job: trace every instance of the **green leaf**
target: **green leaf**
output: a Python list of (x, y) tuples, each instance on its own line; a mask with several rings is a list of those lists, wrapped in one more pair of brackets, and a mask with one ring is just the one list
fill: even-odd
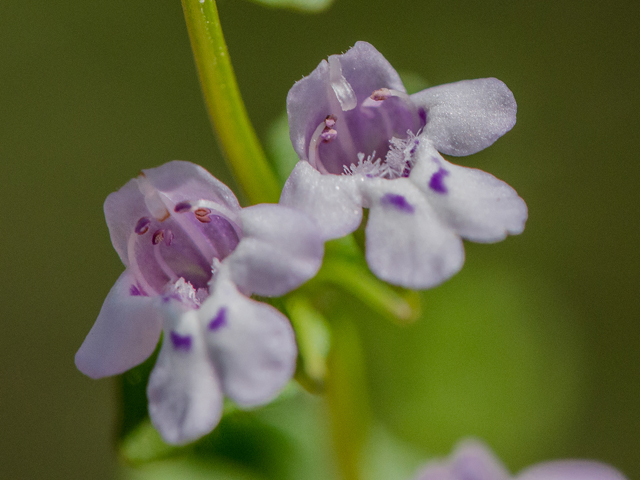
[(307, 13), (318, 13), (328, 8), (333, 2), (333, 0), (250, 0), (256, 3), (273, 8), (280, 8), (294, 10)]

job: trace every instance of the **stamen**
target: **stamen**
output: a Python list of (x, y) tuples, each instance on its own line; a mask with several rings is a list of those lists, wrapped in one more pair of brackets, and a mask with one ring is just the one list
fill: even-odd
[(408, 103), (412, 103), (409, 95), (404, 92), (398, 90), (386, 88), (381, 88), (372, 92), (372, 94), (362, 102), (362, 107), (379, 107), (382, 103), (384, 101), (392, 97), (397, 97)]
[(329, 80), (334, 93), (340, 104), (342, 111), (348, 111), (354, 109), (357, 105), (357, 98), (351, 86), (342, 74), (342, 69), (338, 55), (333, 55), (328, 57), (329, 69)]
[(387, 88), (383, 88), (376, 90), (371, 94), (370, 98), (373, 100), (378, 101), (382, 101), (387, 99), (391, 96), (392, 96), (391, 90)]
[(165, 243), (167, 246), (171, 246), (174, 238), (174, 235), (172, 231), (168, 229), (165, 231), (164, 238)]
[(211, 210), (207, 208), (201, 208), (203, 207), (196, 209), (194, 212), (195, 215), (197, 220), (198, 220), (202, 223), (210, 223), (212, 219), (208, 216), (211, 214)]
[(323, 143), (330, 143), (337, 137), (338, 133), (333, 127), (337, 124), (337, 116), (330, 114), (316, 128), (311, 138), (309, 145), (309, 163), (320, 172), (325, 174), (329, 173), (322, 164), (319, 158), (318, 151), (320, 141)]
[(138, 221), (134, 229), (135, 233), (139, 235), (146, 233), (149, 229), (151, 221), (149, 218), (145, 217), (141, 217)]
[(337, 121), (337, 117), (335, 115), (331, 114), (329, 116), (328, 114), (324, 121), (326, 128), (331, 129), (333, 129)]
[(190, 202), (186, 201), (185, 201), (177, 203), (174, 208), (174, 212), (179, 213), (183, 213), (191, 210), (192, 206)]
[(335, 129), (325, 128), (322, 132), (320, 136), (320, 139), (325, 143), (329, 143), (334, 140), (337, 136), (337, 132)]
[(142, 173), (137, 179), (138, 187), (141, 193), (143, 194), (146, 207), (153, 217), (162, 222), (168, 218), (170, 214), (163, 202), (158, 191), (150, 183)]
[(161, 228), (155, 232), (154, 233), (152, 237), (152, 243), (153, 245), (157, 245), (164, 240), (164, 232)]

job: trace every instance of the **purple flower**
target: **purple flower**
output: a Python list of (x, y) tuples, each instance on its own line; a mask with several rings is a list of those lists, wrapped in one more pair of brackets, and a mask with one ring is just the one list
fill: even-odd
[(427, 464), (414, 480), (560, 480), (626, 480), (625, 476), (610, 466), (595, 461), (579, 460), (564, 460), (539, 463), (527, 468), (518, 474), (512, 477), (506, 468), (487, 446), (478, 441), (466, 440), (460, 444), (446, 461), (435, 461)]
[(147, 389), (150, 419), (168, 443), (184, 443), (208, 433), (219, 421), (222, 411), (223, 393), (242, 406), (259, 405), (272, 399), (294, 373), (297, 351), (293, 331), (287, 319), (276, 308), (247, 298), (252, 292), (263, 296), (282, 295), (315, 275), (322, 262), (323, 244), (315, 224), (301, 212), (279, 205), (258, 205), (242, 209), (232, 191), (199, 166), (186, 162), (175, 161), (146, 171), (106, 198), (105, 213), (112, 242), (126, 268), (107, 296), (97, 320), (75, 357), (77, 367), (93, 379), (118, 374), (142, 362), (152, 354), (163, 330), (163, 343)]
[(366, 257), (371, 270), (383, 280), (410, 288), (430, 288), (446, 280), (460, 269), (464, 261), (463, 238), (477, 242), (496, 242), (523, 231), (527, 215), (526, 204), (511, 187), (487, 173), (450, 164), (439, 154), (470, 155), (487, 147), (515, 125), (516, 104), (511, 91), (500, 81), (493, 78), (470, 80), (430, 88), (408, 96), (397, 73), (380, 53), (368, 43), (359, 42), (345, 54), (332, 56), (290, 89), (287, 102), (291, 140), (300, 160), (284, 187), (280, 203), (302, 210), (318, 221), (324, 239), (341, 237), (355, 230), (361, 222), (363, 207), (370, 209), (366, 233)]

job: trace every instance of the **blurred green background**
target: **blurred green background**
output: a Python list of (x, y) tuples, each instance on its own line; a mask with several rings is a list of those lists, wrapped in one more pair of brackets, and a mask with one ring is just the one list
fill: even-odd
[[(381, 439), (370, 450), (373, 466), (378, 452), (397, 452), (409, 473), (419, 459), (448, 453), (458, 438), (472, 434), (486, 439), (513, 471), (533, 462), (556, 457), (591, 457), (614, 464), (631, 478), (640, 478), (640, 332), (638, 183), (640, 179), (639, 150), (640, 3), (626, 0), (514, 2), (503, 0), (437, 2), (425, 1), (339, 0), (326, 12), (315, 16), (268, 9), (242, 0), (220, 0), (219, 9), (233, 63), (251, 117), (263, 139), (271, 123), (284, 109), (288, 88), (330, 54), (342, 52), (359, 40), (369, 40), (401, 72), (416, 72), (432, 85), (495, 75), (513, 90), (519, 107), (517, 127), (492, 147), (459, 163), (484, 169), (511, 184), (528, 203), (531, 216), (524, 234), (496, 245), (467, 245), (467, 266), (452, 281), (423, 295), (424, 316), (413, 326), (399, 328), (353, 302), (343, 302), (355, 315), (365, 355), (370, 404)], [(0, 478), (113, 479), (118, 469), (112, 442), (117, 414), (114, 381), (87, 379), (75, 369), (73, 358), (122, 266), (110, 243), (101, 207), (106, 196), (142, 170), (178, 158), (202, 164), (223, 181), (232, 182), (215, 143), (203, 104), (179, 1), (34, 2), (0, 2), (0, 176), (2, 183), (0, 341)], [(323, 429), (322, 405), (305, 398), (294, 405), (269, 407), (258, 413), (264, 421), (304, 441), (315, 428)], [(321, 461), (316, 458), (316, 478), (330, 478)], [(316, 428), (304, 423), (316, 411)], [(148, 478), (161, 478), (155, 469)]]

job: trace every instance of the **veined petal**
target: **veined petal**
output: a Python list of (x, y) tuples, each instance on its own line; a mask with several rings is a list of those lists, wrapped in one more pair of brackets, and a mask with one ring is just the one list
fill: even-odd
[[(147, 394), (149, 402), (149, 414), (152, 422), (166, 442), (173, 444), (183, 444), (196, 439), (210, 432), (218, 423), (222, 415), (223, 397), (218, 378), (209, 358), (196, 310), (167, 306), (165, 313), (165, 330), (163, 343), (158, 359), (149, 379)], [(174, 300), (169, 303), (180, 303)]]
[[(307, 147), (315, 129), (328, 115), (335, 112), (338, 102), (332, 87), (329, 64), (326, 60), (322, 60), (316, 69), (308, 76), (295, 83), (288, 93), (287, 100), (287, 109), (289, 120), (290, 136), (295, 150), (301, 159), (307, 159)], [(339, 60), (338, 64), (341, 68), (341, 74), (351, 88), (357, 99), (358, 104), (368, 97), (376, 90), (382, 88), (388, 88), (406, 92), (398, 74), (384, 57), (373, 46), (366, 42), (358, 42), (344, 54), (334, 56)]]
[(162, 327), (162, 321), (157, 309), (153, 305), (153, 299), (144, 295), (132, 274), (125, 270), (118, 279), (107, 296), (95, 323), (75, 356), (75, 362), (78, 369), (94, 379), (119, 374), (141, 363), (152, 354), (158, 342)]
[(366, 200), (370, 207), (369, 217), (366, 229), (366, 260), (372, 272), (380, 278), (390, 283), (414, 289), (425, 289), (433, 287), (448, 279), (460, 270), (464, 262), (464, 252), (462, 242), (455, 232), (443, 224), (416, 186), (407, 179), (402, 178), (394, 180), (375, 179), (365, 183)]
[(358, 184), (363, 182), (362, 177), (343, 175), (323, 175), (305, 161), (299, 161), (284, 186), (280, 200), (280, 204), (302, 211), (315, 220), (320, 230), (321, 237), (325, 240), (341, 237), (357, 229), (362, 219), (362, 199)]
[(615, 469), (609, 466), (595, 461), (579, 460), (564, 460), (541, 463), (528, 468), (515, 477), (518, 480), (626, 480), (625, 476)]
[(524, 229), (528, 214), (527, 205), (508, 184), (487, 173), (480, 170), (458, 166), (448, 162), (427, 142), (422, 142), (416, 154), (417, 162), (412, 170), (409, 178), (424, 194), (443, 222), (464, 238), (477, 242), (489, 243), (503, 240), (509, 234), (520, 234)]
[(243, 226), (243, 237), (235, 250), (224, 262), (228, 266), (232, 281), (244, 292), (248, 294), (254, 293), (265, 296), (279, 296), (291, 291), (315, 275), (321, 266), (324, 249), (324, 244), (317, 224), (304, 213), (282, 205), (261, 204), (243, 209), (240, 215)]
[(241, 406), (253, 406), (266, 403), (276, 396), (291, 378), (295, 370), (297, 351), (293, 330), (287, 318), (272, 306), (249, 299), (240, 293), (232, 282), (225, 278), (224, 266), (215, 282), (213, 295), (200, 307), (199, 314), (205, 333), (210, 356), (214, 361), (221, 380), (224, 393)]
[(494, 78), (468, 80), (432, 87), (410, 96), (412, 100), (427, 111), (427, 122), (421, 135), (432, 141), (438, 151), (451, 155), (460, 156), (473, 154), (489, 146), (515, 125), (517, 106), (512, 93), (502, 81)]

